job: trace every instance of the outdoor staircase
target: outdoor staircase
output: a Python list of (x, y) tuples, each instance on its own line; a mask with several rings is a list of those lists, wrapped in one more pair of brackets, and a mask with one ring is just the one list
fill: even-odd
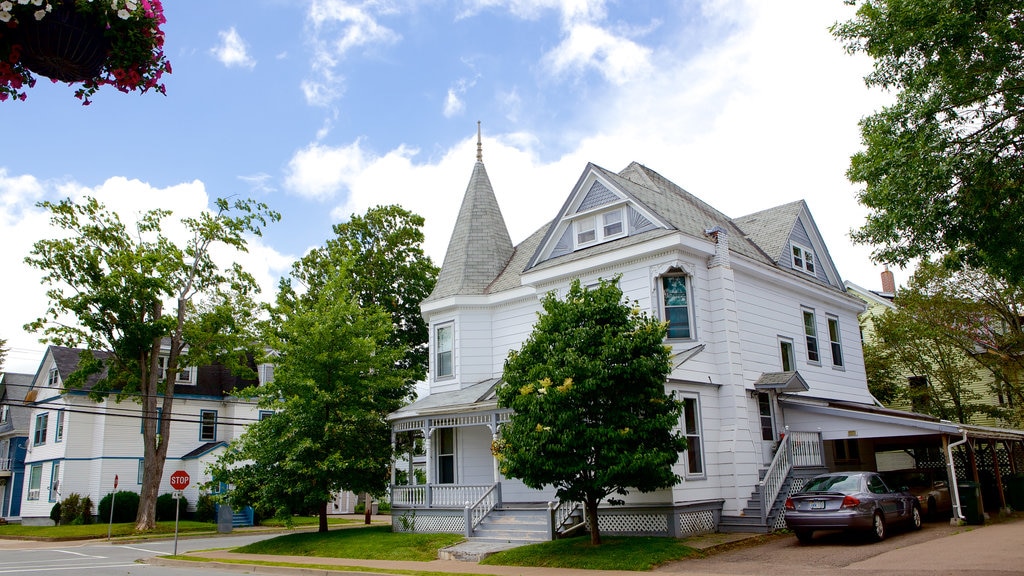
[[(826, 467), (801, 467), (790, 470), (774, 502), (766, 514), (762, 514), (762, 485), (756, 485), (750, 497), (739, 515), (721, 515), (718, 526), (718, 531), (725, 533), (770, 533), (774, 531), (784, 512), (785, 499), (790, 495), (793, 484), (798, 482), (802, 486), (803, 480), (828, 471)], [(762, 479), (767, 469), (762, 469), (760, 475)]]
[(232, 510), (232, 528), (253, 526), (252, 508), (244, 508), (240, 510)]
[(526, 544), (547, 541), (551, 540), (548, 518), (549, 513), (546, 507), (517, 507), (497, 508), (491, 511), (474, 530), (470, 540)]

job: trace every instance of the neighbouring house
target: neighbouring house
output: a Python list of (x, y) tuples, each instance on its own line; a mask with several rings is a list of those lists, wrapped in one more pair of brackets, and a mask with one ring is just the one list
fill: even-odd
[[(498, 407), (495, 394), (509, 350), (518, 349), (531, 332), (546, 293), (564, 294), (575, 278), (587, 286), (616, 276), (627, 300), (667, 322), (674, 363), (664, 389), (685, 403), (679, 427), (690, 444), (674, 467), (680, 481), (671, 489), (626, 496), (624, 506), (602, 506), (599, 515), (601, 533), (680, 535), (720, 530), (767, 531), (783, 526), (782, 501), (811, 474), (829, 469), (875, 468), (874, 452), (921, 443), (934, 447), (933, 455), (968, 432), (953, 423), (879, 407), (867, 390), (858, 320), (865, 304), (847, 292), (805, 201), (797, 201), (737, 218), (728, 217), (652, 169), (634, 162), (617, 173), (589, 163), (571, 190), (549, 192), (568, 196), (560, 209), (536, 232), (514, 246), (483, 162), (479, 139), (477, 157), (434, 291), (420, 306), (430, 330), (429, 394), (389, 416), (397, 446), (415, 445), (408, 437), (422, 440), (427, 484), (392, 486), (392, 526), (399, 531), (443, 531), (514, 540), (543, 540), (579, 526), (575, 503), (555, 501), (554, 489), (532, 490), (516, 479), (503, 477), (490, 449), (510, 411)], [(532, 530), (509, 531), (510, 517), (531, 508), (530, 518), (514, 518), (520, 526), (534, 522)], [(1024, 433), (1009, 432), (1003, 437), (1018, 445)]]
[[(50, 524), (49, 513), (54, 504), (72, 493), (90, 497), (95, 505), (117, 485), (118, 490), (138, 491), (141, 485), (143, 464), (142, 413), (140, 405), (130, 400), (116, 402), (112, 394), (99, 403), (87, 396), (101, 375), (92, 376), (80, 389), (64, 389), (64, 381), (78, 366), (81, 350), (49, 345), (25, 396), (29, 419), (27, 449), (24, 464), (24, 487), (19, 518), (23, 524)], [(182, 493), (189, 503), (189, 510), (195, 510), (201, 484), (211, 481), (205, 469), (247, 425), (264, 416), (254, 401), (233, 396), (234, 390), (249, 384), (222, 366), (184, 367), (176, 377), (174, 414), (159, 413), (159, 418), (171, 418), (171, 433), (160, 493), (173, 492), (168, 480), (174, 471), (183, 470), (189, 474), (191, 483)], [(268, 364), (257, 367), (260, 380), (273, 376)], [(108, 353), (93, 351), (95, 357), (104, 358)]]
[(24, 405), (24, 399), (32, 381), (32, 374), (0, 373), (0, 523), (20, 520), (21, 500), (24, 484), (24, 465), (29, 429), (29, 411)]

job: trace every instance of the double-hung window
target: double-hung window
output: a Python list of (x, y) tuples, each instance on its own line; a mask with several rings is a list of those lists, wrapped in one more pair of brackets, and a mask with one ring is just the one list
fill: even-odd
[(811, 250), (803, 246), (796, 244), (792, 244), (792, 259), (793, 267), (814, 276), (815, 272), (814, 255)]
[(679, 274), (661, 276), (661, 282), (664, 320), (668, 323), (667, 335), (668, 339), (687, 339), (692, 337), (688, 282), (688, 276)]
[(28, 492), (26, 496), (26, 500), (39, 500), (40, 496), (42, 469), (42, 464), (37, 464), (30, 467)]
[(577, 249), (591, 244), (608, 241), (624, 235), (626, 231), (623, 206), (607, 211), (582, 217), (574, 221), (575, 242)]
[(838, 318), (829, 316), (827, 320), (833, 367), (844, 367), (840, 330)]
[(213, 410), (200, 410), (200, 435), (199, 440), (208, 442), (216, 440), (217, 417), (217, 411)]
[(64, 434), (65, 412), (64, 410), (59, 410), (56, 412), (55, 435), (55, 442), (62, 442)]
[(60, 462), (61, 461), (53, 461), (51, 468), (51, 475), (49, 487), (49, 496), (48, 498), (49, 502), (57, 502), (59, 498)]
[(782, 369), (785, 372), (795, 371), (796, 369), (794, 346), (793, 341), (787, 338), (780, 338), (779, 340)]
[(435, 377), (442, 378), (454, 376), (453, 353), (453, 339), (454, 325), (450, 323), (436, 327), (435, 358)]
[(818, 344), (815, 312), (804, 309), (802, 314), (807, 352), (807, 360), (811, 363), (820, 363), (820, 358)]
[[(179, 363), (178, 371), (175, 380), (176, 384), (193, 384), (193, 377), (191, 368), (185, 367), (181, 367)], [(158, 356), (158, 378), (161, 380), (165, 379), (169, 358), (166, 356)]]
[(33, 445), (36, 446), (44, 445), (46, 443), (48, 423), (48, 412), (44, 412), (36, 415), (33, 441)]
[(699, 402), (697, 397), (686, 397), (682, 398), (683, 410), (681, 425), (683, 433), (687, 441), (687, 449), (685, 453), (684, 467), (687, 476), (700, 476), (704, 475), (702, 436), (701, 432)]
[(60, 385), (60, 380), (58, 371), (56, 367), (50, 369), (48, 376), (47, 385), (50, 387), (56, 387)]

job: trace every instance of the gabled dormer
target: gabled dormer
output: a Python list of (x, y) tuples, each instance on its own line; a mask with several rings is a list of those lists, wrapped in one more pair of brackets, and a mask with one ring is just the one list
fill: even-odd
[(804, 200), (800, 200), (738, 218), (734, 221), (752, 241), (782, 268), (787, 269), (801, 277), (815, 280), (843, 290), (843, 283), (834, 265), (819, 231)]
[(625, 188), (621, 177), (617, 177), (589, 163), (553, 222), (529, 264), (529, 268), (551, 259), (613, 241), (656, 229), (668, 229), (673, 228)]

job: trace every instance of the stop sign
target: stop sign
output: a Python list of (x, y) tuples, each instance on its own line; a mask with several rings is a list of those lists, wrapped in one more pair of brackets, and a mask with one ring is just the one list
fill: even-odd
[(170, 484), (173, 489), (178, 490), (184, 490), (190, 483), (190, 475), (185, 471), (179, 470), (172, 473), (170, 477)]

